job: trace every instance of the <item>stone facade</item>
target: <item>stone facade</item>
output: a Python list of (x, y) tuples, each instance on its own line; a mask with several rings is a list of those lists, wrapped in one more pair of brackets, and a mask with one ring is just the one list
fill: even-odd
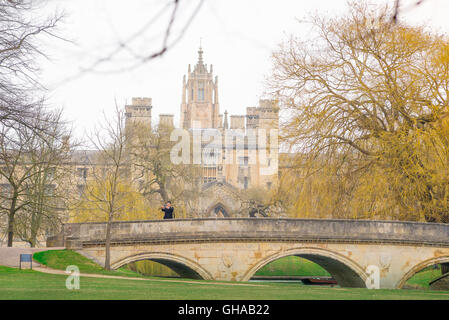
[[(277, 138), (277, 131), (270, 132), (279, 128), (279, 108), (277, 100), (260, 99), (258, 107), (247, 107), (247, 115), (231, 115), (228, 120), (228, 112), (220, 113), (220, 108), (218, 90), (218, 76), (214, 77), (212, 64), (209, 68), (203, 61), (203, 51), (201, 47), (198, 52), (198, 61), (192, 69), (189, 64), (187, 76), (183, 77), (180, 114), (180, 127), (187, 130), (192, 134), (196, 130), (203, 136), (213, 134), (215, 129), (222, 136), (221, 147), (215, 151), (216, 162), (212, 164), (203, 164), (201, 170), (201, 178), (203, 194), (199, 200), (197, 211), (203, 216), (213, 216), (216, 208), (211, 211), (211, 201), (218, 205), (224, 202), (222, 194), (228, 194), (228, 203), (235, 202), (232, 206), (227, 204), (228, 208), (240, 207), (240, 198), (229, 196), (236, 193), (234, 189), (242, 190), (253, 188), (271, 189), (277, 182), (279, 166), (279, 152), (278, 148), (266, 151), (262, 156), (257, 151), (261, 147), (259, 143), (261, 134), (265, 134), (267, 145), (271, 136)], [(151, 104), (151, 98), (132, 98), (132, 105), (126, 106), (128, 125), (135, 121), (151, 121), (151, 107), (145, 107)], [(161, 114), (159, 124), (173, 126), (173, 115)], [(226, 135), (231, 135), (235, 141), (232, 149), (226, 146)], [(223, 192), (210, 194), (211, 184), (218, 188)], [(248, 146), (249, 139), (254, 139), (255, 143), (253, 147)], [(219, 212), (231, 214), (223, 206)]]
[[(189, 64), (187, 77), (184, 75), (181, 99), (180, 127), (189, 131), (200, 130), (203, 135), (212, 131), (218, 132), (222, 138), (222, 146), (216, 153), (217, 162), (210, 164), (202, 164), (200, 170), (200, 196), (196, 204), (194, 216), (205, 217), (235, 217), (242, 216), (241, 210), (242, 204), (240, 195), (244, 194), (245, 190), (252, 188), (270, 189), (277, 183), (279, 167), (279, 149), (266, 151), (266, 161), (262, 161), (259, 154), (254, 152), (260, 147), (258, 143), (253, 149), (244, 143), (248, 140), (250, 130), (254, 131), (257, 136), (257, 129), (278, 129), (279, 123), (278, 104), (276, 100), (261, 99), (258, 106), (246, 108), (246, 115), (228, 115), (227, 111), (220, 113), (218, 77), (214, 76), (212, 64), (208, 67), (203, 60), (203, 51), (200, 47), (198, 53), (198, 60), (192, 70)], [(71, 150), (71, 160), (64, 164), (64, 170), (72, 173), (67, 175), (63, 184), (74, 188), (69, 193), (76, 199), (83, 195), (87, 183), (95, 172), (100, 173), (104, 168), (96, 162), (96, 152), (88, 150)], [(152, 126), (152, 120), (153, 100), (148, 97), (133, 97), (130, 104), (125, 105), (126, 127), (136, 123), (144, 124), (146, 129), (151, 130)], [(175, 128), (173, 114), (159, 114), (159, 125)], [(236, 134), (239, 138), (243, 139), (243, 144), (235, 144), (231, 149), (226, 146), (226, 133)], [(9, 192), (10, 186), (5, 178), (0, 178), (0, 192)]]

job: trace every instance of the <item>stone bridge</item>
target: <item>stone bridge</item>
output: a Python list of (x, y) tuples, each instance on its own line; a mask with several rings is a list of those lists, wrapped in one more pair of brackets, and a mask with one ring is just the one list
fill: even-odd
[[(317, 263), (329, 272), (342, 287), (366, 287), (366, 283), (371, 282), (370, 269), (378, 270), (380, 275), (380, 288), (401, 288), (410, 277), (420, 270), (433, 264), (449, 262), (449, 225), (443, 224), (392, 221), (300, 219), (248, 218), (227, 218), (221, 219), (208, 218), (204, 219), (186, 219), (115, 222), (112, 227), (111, 266), (115, 269), (132, 262), (146, 259), (161, 263), (171, 268), (181, 276), (210, 280), (248, 281), (258, 269), (273, 261), (286, 256), (299, 256)], [(60, 246), (75, 250), (104, 266), (106, 223), (74, 223), (64, 225), (61, 233), (48, 239), (47, 246)]]

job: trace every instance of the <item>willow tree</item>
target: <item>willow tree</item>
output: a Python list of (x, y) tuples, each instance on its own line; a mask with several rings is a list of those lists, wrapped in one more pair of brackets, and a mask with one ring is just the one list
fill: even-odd
[[(107, 199), (112, 198), (112, 193), (110, 180), (112, 176), (98, 174), (98, 178), (93, 179), (87, 182), (84, 194), (74, 204), (70, 209), (70, 222), (91, 222), (108, 221), (110, 209), (108, 201), (105, 201), (104, 195), (109, 195)], [(124, 221), (143, 220), (156, 219), (159, 212), (151, 212), (142, 194), (137, 191), (127, 178), (121, 177), (117, 183), (115, 193), (115, 205), (118, 209), (114, 217), (114, 221)]]
[[(288, 119), (284, 126), (283, 139), (299, 155), (296, 167), (306, 173), (298, 181), (308, 184), (328, 184), (307, 195), (299, 189), (300, 201), (308, 201), (319, 196), (322, 201), (317, 201), (316, 209), (323, 203), (332, 203), (336, 212), (345, 217), (378, 217), (434, 221), (449, 221), (449, 131), (448, 104), (449, 82), (449, 42), (447, 36), (430, 32), (423, 27), (414, 27), (391, 22), (391, 7), (375, 7), (354, 2), (350, 6), (349, 14), (336, 18), (313, 16), (310, 21), (318, 36), (311, 41), (292, 36), (273, 55), (274, 68), (270, 83), (271, 88), (280, 98)], [(320, 179), (312, 182), (313, 178), (321, 173)], [(324, 169), (333, 174), (323, 174)], [(331, 196), (337, 199), (326, 201)]]

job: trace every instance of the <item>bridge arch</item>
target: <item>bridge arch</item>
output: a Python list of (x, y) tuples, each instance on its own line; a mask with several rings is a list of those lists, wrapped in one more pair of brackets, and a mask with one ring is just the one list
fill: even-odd
[(188, 278), (208, 280), (212, 280), (213, 278), (211, 274), (205, 269), (201, 266), (195, 262), (187, 258), (177, 255), (167, 253), (157, 252), (145, 252), (126, 257), (118, 261), (114, 262), (111, 266), (112, 269), (116, 269), (126, 264), (138, 261), (145, 260), (149, 260), (157, 262), (162, 264), (168, 267), (177, 273), (184, 278)]
[(252, 276), (262, 267), (269, 263), (284, 257), (291, 256), (296, 256), (301, 257), (316, 263), (328, 271), (341, 287), (353, 287), (366, 288), (365, 281), (368, 277), (362, 267), (352, 260), (340, 254), (325, 249), (313, 247), (305, 247), (303, 248), (294, 248), (271, 255), (261, 260), (251, 267), (245, 274), (242, 279), (242, 281), (249, 281)]
[(441, 256), (439, 257), (433, 258), (425, 260), (417, 264), (408, 270), (404, 275), (398, 282), (395, 287), (399, 289), (401, 289), (406, 283), (410, 278), (418, 272), (427, 267), (431, 266), (435, 264), (445, 263), (449, 262), (449, 256)]

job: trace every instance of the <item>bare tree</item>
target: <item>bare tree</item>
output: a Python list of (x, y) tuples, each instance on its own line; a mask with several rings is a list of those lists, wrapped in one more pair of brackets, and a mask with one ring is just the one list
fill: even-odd
[[(146, 20), (141, 27), (125, 38), (117, 40), (117, 44), (107, 53), (101, 56), (88, 66), (83, 68), (81, 72), (73, 78), (76, 78), (86, 72), (107, 73), (129, 71), (139, 67), (158, 57), (163, 56), (167, 51), (171, 49), (181, 40), (200, 10), (205, 0), (188, 1), (176, 0), (167, 0), (161, 3), (161, 10), (157, 11)], [(154, 41), (160, 45), (157, 49), (151, 48), (142, 51), (140, 48), (140, 42), (148, 37), (149, 34), (155, 33), (155, 23), (166, 18), (165, 26), (160, 33), (160, 42)], [(187, 18), (179, 17), (182, 12), (187, 13)], [(121, 64), (120, 68), (116, 66), (119, 60)]]
[[(69, 164), (71, 159), (71, 151), (76, 144), (70, 145), (70, 133), (66, 129), (64, 123), (57, 121), (53, 128), (48, 128), (48, 136), (46, 139), (38, 138), (36, 143), (37, 147), (27, 158), (32, 169), (30, 176), (25, 183), (26, 188), (24, 192), (24, 202), (28, 204), (19, 213), (16, 220), (15, 229), (15, 233), (20, 239), (29, 243), (31, 247), (35, 247), (38, 242), (38, 238), (44, 236), (49, 233), (56, 233), (66, 217), (66, 210), (71, 199), (70, 194), (74, 192), (73, 188), (74, 184), (70, 182), (71, 173), (71, 168)], [(59, 118), (60, 113), (57, 113), (55, 118)]]
[[(40, 20), (36, 18), (38, 8), (36, 4), (39, 1), (23, 0), (0, 1), (0, 120), (0, 127), (10, 127), (18, 124), (30, 128), (37, 132), (45, 131), (47, 126), (41, 122), (36, 124), (32, 119), (40, 112), (43, 99), (39, 93), (43, 88), (36, 77), (39, 67), (36, 62), (38, 56), (45, 57), (45, 53), (39, 47), (38, 42), (43, 36), (52, 37), (57, 37), (53, 32), (62, 15), (58, 14)], [(38, 125), (40, 127), (32, 127)]]
[(115, 115), (114, 119), (108, 119), (105, 117), (104, 122), (93, 133), (89, 138), (98, 153), (91, 163), (91, 171), (92, 183), (87, 183), (85, 193), (87, 198), (90, 199), (92, 207), (100, 214), (106, 215), (107, 220), (105, 247), (106, 252), (105, 261), (105, 269), (110, 270), (110, 251), (112, 224), (115, 218), (124, 211), (122, 198), (126, 196), (121, 190), (121, 185), (126, 179), (126, 172), (128, 165), (128, 158), (125, 150), (130, 136), (125, 130), (125, 113), (116, 106)]
[(415, 7), (420, 5), (426, 0), (416, 0), (410, 7), (406, 8), (402, 8), (401, 5), (401, 0), (395, 0), (392, 18), (391, 18), (393, 23), (397, 23), (398, 21), (398, 17), (401, 12), (402, 11), (406, 11), (413, 7)]
[[(44, 172), (59, 165), (64, 153), (61, 147), (62, 142), (61, 137), (63, 123), (59, 123), (61, 114), (60, 112), (52, 113), (46, 113), (41, 110), (32, 121), (27, 124), (18, 123), (11, 127), (2, 127), (0, 133), (0, 178), (3, 182), (8, 192), (3, 192), (1, 196), (2, 200), (0, 210), (6, 214), (8, 218), (7, 235), (8, 233), (8, 246), (12, 246), (14, 237), (15, 227), (15, 221), (17, 213), (23, 210), (28, 206), (32, 204), (32, 199), (26, 196), (34, 186), (32, 181)], [(58, 124), (52, 128), (47, 127), (45, 131), (47, 135), (35, 134), (34, 128), (41, 126), (42, 122)]]

